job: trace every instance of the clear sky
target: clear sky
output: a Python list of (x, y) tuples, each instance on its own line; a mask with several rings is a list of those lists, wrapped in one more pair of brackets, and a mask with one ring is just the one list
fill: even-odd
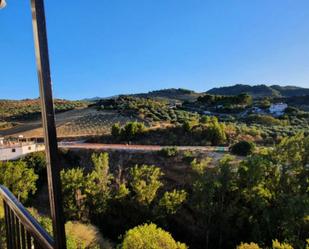
[[(46, 1), (46, 10), (54, 96), (60, 98), (77, 99), (98, 96), (109, 96), (121, 93), (132, 93), (172, 87), (192, 89), (198, 91), (204, 91), (213, 87), (238, 83), (295, 85), (309, 87), (309, 0), (103, 0), (81, 1), (64, 0)], [(6, 9), (0, 11), (0, 98), (32, 98), (38, 96), (37, 76), (35, 64), (30, 7), (30, 0), (7, 0), (8, 4)]]

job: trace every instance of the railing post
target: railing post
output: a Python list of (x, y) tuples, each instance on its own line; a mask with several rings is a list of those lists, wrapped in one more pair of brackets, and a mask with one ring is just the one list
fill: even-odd
[(31, 0), (32, 18), (37, 66), (40, 90), (40, 94), (42, 114), (42, 119), (44, 130), (44, 138), (46, 153), (49, 196), (52, 221), (53, 221), (53, 232), (55, 244), (55, 249), (66, 249), (66, 245), (63, 210), (62, 206), (61, 187), (59, 167), (58, 151), (56, 129), (54, 116), (54, 112), (51, 81), (48, 48), (46, 27), (44, 7), (44, 0)]

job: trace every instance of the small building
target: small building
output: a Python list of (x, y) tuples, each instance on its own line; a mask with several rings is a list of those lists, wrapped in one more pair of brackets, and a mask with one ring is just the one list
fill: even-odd
[(2, 141), (0, 145), (0, 161), (16, 160), (27, 154), (34, 152), (41, 151), (43, 151), (45, 148), (44, 144), (39, 144), (32, 141), (30, 142), (15, 142), (2, 140)]
[(251, 112), (254, 113), (258, 114), (263, 113), (263, 110), (261, 108), (257, 107), (252, 107)]
[(287, 104), (283, 103), (275, 103), (277, 104), (272, 104), (269, 108), (269, 112), (274, 115), (277, 116), (283, 115), (285, 110), (288, 106)]
[(211, 115), (213, 114), (209, 111), (203, 111), (203, 114), (206, 115)]

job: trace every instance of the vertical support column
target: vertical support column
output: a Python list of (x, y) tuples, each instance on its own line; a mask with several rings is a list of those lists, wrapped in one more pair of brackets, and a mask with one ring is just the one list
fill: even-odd
[(66, 245), (62, 199), (60, 175), (56, 129), (55, 123), (53, 101), (49, 61), (47, 37), (46, 24), (44, 6), (44, 0), (31, 0), (32, 18), (34, 36), (36, 59), (39, 82), (42, 114), (42, 119), (44, 130), (44, 138), (46, 153), (48, 184), (50, 206), (53, 225), (53, 233), (55, 244), (55, 249), (66, 249)]

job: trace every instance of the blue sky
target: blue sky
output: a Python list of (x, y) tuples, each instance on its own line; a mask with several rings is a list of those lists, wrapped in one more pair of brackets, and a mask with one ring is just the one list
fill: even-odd
[[(229, 85), (237, 83), (294, 85), (309, 87), (309, 0), (147, 0), (94, 0), (92, 1), (45, 1), (54, 96), (60, 98), (77, 99), (98, 96), (109, 96), (121, 93), (132, 93), (172, 87), (179, 87), (202, 91), (218, 86)], [(30, 0), (8, 0), (8, 7), (0, 12), (0, 98), (32, 98), (38, 96), (37, 78), (34, 54), (30, 7)]]

